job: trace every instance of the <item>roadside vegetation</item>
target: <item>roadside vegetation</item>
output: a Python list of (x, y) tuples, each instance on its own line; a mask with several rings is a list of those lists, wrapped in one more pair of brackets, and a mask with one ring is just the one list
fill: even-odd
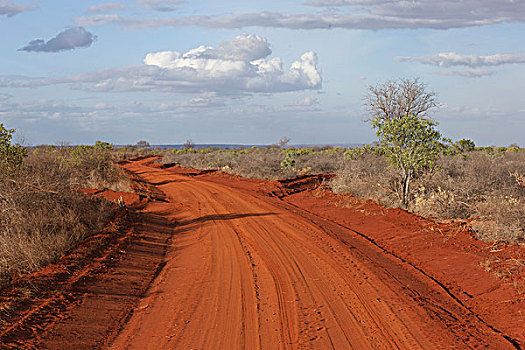
[(104, 142), (98, 142), (93, 146), (62, 147), (46, 146), (30, 149), (12, 143), (13, 130), (7, 129), (0, 123), (0, 287), (4, 286), (14, 277), (35, 271), (64, 254), (84, 238), (100, 230), (111, 214), (111, 203), (99, 198), (91, 198), (81, 193), (77, 188), (107, 188), (117, 190), (129, 190), (129, 183), (125, 176), (112, 164), (113, 152), (111, 145)]
[(259, 147), (231, 149), (205, 148), (201, 149), (187, 148), (167, 150), (163, 154), (162, 163), (177, 163), (183, 166), (199, 169), (219, 169), (224, 172), (245, 177), (272, 180), (297, 176), (305, 174), (322, 173), (333, 173), (343, 165), (344, 161), (343, 155), (344, 149), (335, 147), (309, 148), (281, 148), (277, 146), (270, 146), (266, 147)]
[[(462, 140), (441, 148), (432, 162), (432, 166), (418, 171), (411, 180), (410, 190), (404, 193), (403, 170), (390, 162), (388, 157), (378, 148), (368, 145), (358, 148), (344, 149), (336, 147), (312, 148), (301, 148), (257, 147), (245, 149), (190, 149), (168, 150), (163, 152), (162, 163), (174, 163), (198, 169), (218, 169), (227, 173), (247, 177), (273, 180), (310, 174), (337, 173), (336, 177), (327, 184), (335, 193), (347, 193), (367, 199), (371, 199), (388, 207), (401, 207), (419, 215), (441, 219), (460, 219), (469, 221), (481, 239), (488, 241), (525, 241), (525, 150), (517, 147), (474, 147), (471, 140)], [(464, 148), (466, 142), (472, 146)]]
[(142, 156), (162, 155), (161, 162), (199, 169), (217, 169), (229, 174), (271, 180), (307, 175), (332, 173), (337, 175), (324, 185), (336, 193), (346, 193), (378, 202), (388, 207), (400, 207), (417, 214), (438, 219), (466, 220), (482, 240), (505, 242), (525, 242), (525, 150), (515, 145), (507, 147), (476, 147), (474, 142), (466, 139), (454, 142), (443, 137), (436, 128), (437, 124), (428, 114), (437, 104), (434, 94), (427, 92), (426, 87), (416, 79), (390, 82), (370, 88), (365, 100), (369, 113), (368, 123), (376, 130), (378, 141), (358, 148), (322, 147), (289, 147), (290, 138), (284, 137), (273, 146), (231, 149), (197, 148), (193, 141), (188, 139), (181, 149), (156, 149), (142, 139), (136, 145), (116, 148), (108, 143), (99, 141), (93, 146), (42, 146), (30, 149), (12, 143), (13, 131), (0, 124), (0, 288), (15, 276), (35, 271), (64, 254), (87, 236), (100, 230), (109, 217), (111, 203), (84, 195), (77, 189), (86, 188), (131, 191), (130, 181), (113, 163)]
[(426, 90), (426, 86), (417, 79), (401, 79), (370, 87), (364, 99), (371, 127), (376, 130), (378, 141), (373, 144), (347, 150), (335, 147), (313, 148), (301, 148), (287, 147), (290, 138), (283, 138), (276, 145), (262, 148), (225, 150), (221, 149), (196, 149), (192, 146), (166, 152), (162, 161), (200, 169), (219, 169), (227, 173), (262, 179), (288, 178), (307, 174), (336, 173), (336, 177), (327, 184), (335, 193), (350, 193), (356, 196), (376, 201), (388, 207), (400, 207), (420, 215), (440, 219), (456, 219), (467, 220), (481, 239), (488, 241), (516, 241), (525, 242), (525, 151), (516, 146), (502, 147), (476, 147), (473, 141), (465, 139), (455, 142), (443, 137), (436, 128), (437, 124), (430, 116), (430, 112), (438, 106), (435, 94)]

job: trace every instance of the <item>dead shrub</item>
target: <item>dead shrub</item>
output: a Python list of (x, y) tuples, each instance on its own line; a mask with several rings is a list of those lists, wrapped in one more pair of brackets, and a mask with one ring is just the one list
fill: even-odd
[(453, 156), (442, 156), (440, 160), (441, 171), (421, 177), (418, 181), (419, 190), (411, 209), (415, 212), (422, 215), (448, 219), (453, 218), (473, 219), (472, 227), (477, 231), (481, 239), (491, 241), (519, 241), (525, 239), (525, 188), (521, 187), (514, 174), (525, 174), (525, 152), (506, 152), (495, 155), (491, 155), (484, 152), (477, 151)]

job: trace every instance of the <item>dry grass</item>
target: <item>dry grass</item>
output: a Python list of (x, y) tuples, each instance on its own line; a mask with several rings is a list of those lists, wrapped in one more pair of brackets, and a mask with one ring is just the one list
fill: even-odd
[(183, 166), (199, 169), (220, 169), (225, 172), (250, 178), (257, 178), (269, 180), (292, 177), (307, 174), (330, 173), (336, 172), (343, 164), (343, 150), (335, 148), (321, 148), (299, 149), (299, 154), (294, 156), (296, 163), (294, 167), (282, 167), (281, 162), (285, 159), (287, 150), (276, 147), (255, 148), (231, 150), (219, 149), (189, 150), (172, 151), (164, 153), (163, 163), (177, 163)]
[(101, 156), (87, 153), (75, 158), (72, 149), (50, 150), (41, 150), (29, 154), (21, 170), (0, 179), (0, 287), (4, 286), (12, 277), (35, 271), (64, 254), (87, 236), (100, 230), (109, 217), (111, 204), (101, 199), (88, 197), (73, 188), (77, 187), (108, 188), (126, 191), (131, 186), (123, 174), (111, 164), (111, 155)]
[[(509, 151), (493, 155), (482, 151), (475, 151), (470, 153), (451, 156), (442, 156), (439, 160), (439, 169), (430, 173), (420, 175), (412, 185), (413, 191), (408, 210), (423, 216), (441, 219), (471, 219), (472, 228), (477, 231), (480, 239), (488, 241), (525, 241), (525, 186), (520, 182), (525, 171), (525, 152)], [(332, 187), (335, 192), (349, 192), (355, 195), (373, 199), (387, 206), (399, 206), (399, 198), (397, 181), (399, 174), (382, 157), (372, 154), (366, 154), (353, 160), (349, 160), (332, 183)]]
[[(408, 210), (423, 216), (441, 219), (470, 219), (472, 228), (477, 231), (480, 239), (488, 241), (525, 241), (525, 152), (514, 149), (507, 150), (503, 148), (497, 152), (488, 150), (479, 150), (464, 154), (441, 156), (437, 170), (430, 173), (422, 174), (412, 183), (412, 193)], [(400, 175), (398, 170), (390, 166), (385, 158), (373, 153), (365, 153), (354, 159), (344, 159), (342, 149), (332, 148), (315, 149), (281, 149), (276, 147), (232, 150), (217, 149), (166, 151), (162, 162), (178, 164), (199, 169), (220, 169), (225, 172), (252, 178), (270, 179), (288, 178), (303, 174), (334, 173), (338, 175), (329, 183), (335, 193), (348, 193), (376, 201), (388, 207), (400, 207)], [(294, 153), (295, 166), (282, 166), (281, 164), (290, 150)]]
[(397, 182), (399, 177), (399, 173), (397, 169), (391, 168), (385, 158), (372, 154), (366, 154), (355, 159), (345, 161), (344, 167), (337, 172), (337, 176), (331, 182), (330, 186), (335, 193), (350, 193), (356, 196), (374, 200), (388, 207), (399, 205), (400, 199), (400, 195)]

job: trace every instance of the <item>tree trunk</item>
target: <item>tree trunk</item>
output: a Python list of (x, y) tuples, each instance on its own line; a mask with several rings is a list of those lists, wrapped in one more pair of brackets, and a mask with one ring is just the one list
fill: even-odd
[(408, 173), (403, 174), (402, 183), (402, 202), (403, 206), (405, 209), (408, 208), (408, 203), (409, 187), (411, 176), (410, 172), (406, 172)]

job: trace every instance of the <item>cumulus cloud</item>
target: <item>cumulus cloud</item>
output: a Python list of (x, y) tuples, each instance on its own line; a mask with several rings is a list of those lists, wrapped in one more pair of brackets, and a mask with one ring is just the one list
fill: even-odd
[(106, 13), (118, 10), (124, 9), (126, 7), (122, 4), (117, 2), (111, 2), (109, 3), (104, 3), (91, 6), (90, 6), (86, 12), (88, 14), (95, 14)]
[(311, 51), (302, 55), (298, 61), (293, 62), (289, 70), (284, 70), (280, 58), (266, 58), (271, 52), (267, 40), (257, 35), (243, 34), (228, 42), (224, 42), (217, 48), (201, 46), (182, 54), (174, 51), (166, 51), (147, 54), (144, 61), (147, 65), (168, 69), (170, 73), (176, 74), (185, 80), (189, 78), (194, 86), (200, 82), (204, 84), (201, 88), (217, 86), (217, 88), (251, 92), (267, 92), (290, 91), (321, 88), (322, 80), (318, 66), (318, 59), (316, 54)]
[(75, 49), (81, 47), (88, 47), (96, 40), (96, 36), (86, 30), (82, 27), (72, 27), (74, 28), (69, 28), (60, 33), (55, 37), (47, 41), (41, 39), (33, 40), (26, 46), (18, 50), (20, 51), (47, 52), (56, 52)]
[(322, 79), (317, 56), (313, 51), (306, 52), (287, 69), (284, 69), (280, 57), (267, 58), (271, 52), (268, 42), (263, 38), (257, 35), (242, 34), (229, 41), (222, 42), (217, 48), (202, 46), (184, 53), (173, 51), (156, 52), (147, 54), (144, 60), (145, 65), (115, 69), (107, 69), (56, 78), (36, 79), (5, 77), (0, 77), (0, 86), (17, 87), (33, 87), (62, 84), (71, 84), (73, 88), (81, 88), (93, 91), (142, 91), (165, 92), (186, 92), (191, 93), (214, 92), (231, 95), (260, 92), (276, 92), (295, 91), (322, 88)]
[(176, 27), (193, 26), (211, 28), (237, 28), (258, 26), (263, 27), (302, 29), (321, 29), (334, 28), (379, 30), (384, 29), (428, 28), (437, 29), (444, 29), (488, 25), (500, 23), (520, 23), (525, 22), (525, 2), (512, 0), (467, 0), (463, 1), (451, 0), (436, 1), (432, 0), (416, 0), (412, 1), (398, 0), (315, 0), (307, 4), (318, 6), (344, 6), (345, 12), (313, 14), (288, 14), (276, 12), (244, 13), (219, 16), (189, 16), (166, 18), (138, 18), (123, 16), (102, 16), (82, 17), (76, 19), (78, 25), (94, 25), (112, 23), (119, 24), (127, 28), (151, 28), (167, 26)]
[(32, 10), (33, 8), (28, 6), (13, 2), (14, 1), (4, 0), (0, 0), (0, 15), (5, 15), (9, 17), (10, 17), (14, 16), (20, 13)]
[(447, 53), (439, 53), (435, 55), (417, 57), (403, 56), (396, 57), (396, 60), (401, 61), (405, 61), (416, 62), (429, 65), (441, 67), (462, 66), (467, 66), (473, 68), (488, 66), (496, 66), (508, 64), (521, 64), (525, 63), (525, 55), (519, 54), (497, 54), (486, 56), (465, 55), (452, 52)]
[(173, 51), (168, 51), (148, 54), (145, 59), (145, 63), (167, 68), (175, 68), (187, 66), (193, 66), (198, 63), (202, 64), (211, 62), (219, 64), (222, 61), (245, 62), (253, 61), (267, 57), (272, 53), (270, 46), (266, 39), (257, 35), (242, 34), (238, 36), (233, 40), (221, 42), (217, 48), (206, 46), (201, 46), (188, 52), (183, 54)]

